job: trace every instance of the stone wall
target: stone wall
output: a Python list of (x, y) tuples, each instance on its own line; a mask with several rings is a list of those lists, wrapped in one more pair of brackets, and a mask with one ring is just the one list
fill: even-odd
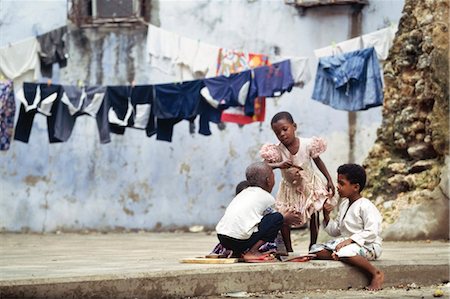
[(364, 192), (367, 197), (374, 199), (384, 218), (384, 239), (410, 239), (449, 238), (449, 190), (448, 186), (449, 152), (449, 0), (406, 0), (395, 41), (384, 69), (385, 87), (385, 100), (382, 125), (378, 130), (376, 142), (364, 163), (368, 173), (368, 184)]

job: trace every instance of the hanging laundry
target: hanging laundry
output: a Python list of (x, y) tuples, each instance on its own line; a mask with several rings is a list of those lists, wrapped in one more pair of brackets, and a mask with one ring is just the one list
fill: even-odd
[(181, 36), (173, 32), (165, 30), (150, 24), (148, 27), (147, 40), (147, 50), (151, 66), (171, 75), (175, 76), (178, 80), (183, 81), (191, 80), (214, 76), (217, 68), (217, 57), (219, 48), (196, 40)]
[(314, 53), (317, 58), (336, 55), (357, 50), (362, 49), (363, 46), (361, 36), (356, 37), (333, 45), (318, 49), (314, 50)]
[(344, 41), (331, 46), (326, 47), (314, 50), (314, 53), (317, 58), (329, 56), (346, 53), (371, 47), (374, 47), (377, 54), (379, 60), (385, 60), (387, 57), (397, 30), (398, 29), (396, 25), (392, 25), (388, 27), (380, 30)]
[(216, 76), (218, 54), (219, 52), (219, 47), (211, 45), (201, 42), (199, 42), (197, 51), (194, 60), (192, 67), (193, 75), (196, 78), (208, 78)]
[(15, 103), (13, 86), (13, 82), (8, 80), (9, 81), (0, 81), (0, 150), (3, 151), (9, 150), (14, 128), (14, 124), (15, 110), (16, 108)]
[(15, 129), (14, 139), (27, 143), (28, 143), (35, 115), (39, 112), (46, 116), (47, 121), (48, 135), (50, 143), (54, 143), (61, 142), (61, 140), (55, 137), (56, 104), (55, 106), (54, 103), (58, 103), (63, 94), (63, 88), (59, 85), (54, 85), (30, 83), (23, 83), (23, 87), (16, 95), (20, 102), (21, 102), (19, 114)]
[(255, 122), (263, 122), (265, 119), (266, 105), (266, 101), (265, 97), (256, 97), (254, 100), (254, 105), (253, 116), (249, 116), (244, 113), (242, 107), (231, 107), (227, 109), (222, 112), (220, 120), (223, 122), (227, 122), (236, 123), (242, 125), (249, 124)]
[[(218, 74), (225, 75), (230, 73), (234, 73), (255, 68), (261, 66), (270, 65), (268, 55), (251, 53), (244, 53), (240, 51), (221, 49), (220, 51), (218, 63)], [(222, 112), (221, 121), (226, 122), (238, 123), (238, 124), (243, 125), (258, 121), (261, 122), (265, 120), (265, 97), (255, 97), (253, 94), (248, 98), (247, 109), (237, 106), (228, 108)], [(253, 102), (253, 111), (248, 109), (248, 106), (252, 105)]]
[(150, 63), (152, 66), (164, 72), (175, 75), (176, 71), (174, 67), (174, 63), (178, 57), (179, 45), (179, 36), (173, 32), (164, 30), (158, 27), (154, 26), (150, 24), (148, 27), (147, 38), (147, 51), (149, 55)]
[(104, 100), (106, 87), (98, 86), (88, 86), (84, 87), (70, 86), (65, 86), (62, 86), (63, 95), (60, 100), (56, 105), (57, 107), (56, 111), (54, 136), (58, 139), (65, 143), (69, 139), (72, 133), (76, 120), (79, 116), (86, 115), (90, 116), (96, 119), (101, 144), (110, 143), (110, 134), (107, 111), (108, 111), (108, 106)]
[(299, 87), (304, 87), (312, 78), (310, 69), (309, 64), (310, 61), (308, 57), (303, 57), (285, 56), (281, 57), (279, 56), (270, 57), (271, 63), (277, 63), (286, 60), (290, 61), (291, 70), (291, 74), (294, 82), (294, 86)]
[(261, 66), (269, 64), (268, 55), (250, 53), (229, 49), (220, 48), (219, 52), (217, 66), (217, 75), (223, 75), (228, 76), (235, 73), (247, 70)]
[(291, 69), (290, 60), (286, 60), (281, 62), (275, 63), (269, 66), (265, 66), (254, 69), (254, 79), (258, 96), (271, 97), (276, 97), (280, 96), (287, 91), (290, 92), (294, 85), (294, 81), (292, 76)]
[(338, 55), (320, 58), (312, 97), (313, 99), (340, 110), (353, 111), (365, 110), (383, 104), (383, 87), (378, 59), (374, 47), (370, 48), (346, 53)]
[(107, 100), (109, 104), (108, 116), (111, 132), (123, 135), (126, 127), (146, 130), (147, 137), (150, 137), (156, 133), (155, 123), (155, 119), (153, 111), (153, 85), (145, 85), (129, 86), (107, 86)]
[(36, 37), (40, 45), (40, 50), (39, 52), (41, 67), (42, 76), (50, 78), (52, 77), (52, 67), (54, 63), (58, 63), (61, 69), (67, 65), (68, 53), (65, 46), (66, 42), (67, 32), (67, 26), (61, 27)]
[(231, 107), (235, 107), (244, 106), (245, 115), (253, 115), (254, 111), (254, 99), (256, 96), (256, 92), (254, 84), (252, 82), (251, 70), (238, 73), (232, 74), (229, 76), (221, 76), (205, 79), (204, 82), (211, 96), (218, 104), (217, 108), (222, 110)]
[(157, 118), (157, 140), (170, 141), (172, 140), (173, 130), (174, 125), (183, 120), (188, 120), (192, 121), (197, 116), (200, 99), (200, 91), (203, 86), (203, 80), (196, 80), (194, 81), (188, 81), (180, 83), (175, 83), (155, 85), (154, 110), (155, 117)]
[(198, 42), (194, 40), (179, 36), (179, 49), (177, 57), (173, 63), (173, 67), (175, 72), (175, 76), (180, 82), (182, 81), (191, 80), (195, 79), (192, 69), (193, 62), (198, 48)]
[[(210, 130), (209, 122), (217, 123), (218, 125), (221, 121), (222, 110), (217, 109), (217, 102), (214, 102), (210, 96), (209, 101), (204, 97), (200, 99), (198, 110), (199, 120), (199, 133), (203, 135), (208, 136), (212, 134)], [(201, 93), (207, 91), (207, 88), (202, 88)]]
[(376, 31), (372, 33), (366, 34), (362, 36), (362, 47), (365, 48), (374, 47), (377, 54), (378, 60), (386, 60), (388, 56), (390, 48), (392, 47), (394, 38), (398, 28), (397, 26), (390, 26), (390, 27)]
[(40, 49), (39, 43), (35, 37), (29, 38), (19, 42), (10, 44), (6, 47), (0, 48), (0, 72), (7, 78), (15, 81), (14, 83), (16, 86), (24, 80), (35, 80), (39, 77), (40, 71), (40, 66), (38, 53)]

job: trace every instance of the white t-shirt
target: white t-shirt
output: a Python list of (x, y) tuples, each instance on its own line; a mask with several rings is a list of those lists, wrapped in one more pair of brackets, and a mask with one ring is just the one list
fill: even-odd
[(248, 187), (239, 193), (231, 202), (227, 208), (224, 215), (217, 225), (215, 231), (219, 234), (242, 240), (249, 239), (252, 234), (258, 230), (258, 225), (265, 214), (266, 209), (274, 207), (275, 199), (270, 193), (259, 187)]
[(382, 216), (374, 204), (366, 198), (363, 197), (355, 201), (349, 208), (349, 200), (345, 199), (341, 202), (336, 220), (330, 220), (328, 224), (325, 228), (325, 231), (330, 235), (334, 237), (340, 236), (350, 238), (356, 243), (361, 246), (372, 244), (376, 244), (380, 246), (382, 242), (381, 233)]

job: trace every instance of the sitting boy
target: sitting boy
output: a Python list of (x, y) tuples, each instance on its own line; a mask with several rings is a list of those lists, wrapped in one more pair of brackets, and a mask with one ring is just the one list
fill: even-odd
[(273, 210), (275, 199), (270, 193), (274, 185), (274, 174), (272, 168), (264, 162), (256, 162), (247, 167), (246, 172), (246, 176), (249, 186), (236, 195), (227, 208), (224, 215), (217, 225), (216, 229), (220, 243), (225, 247), (232, 250), (234, 254), (242, 254), (242, 258), (248, 262), (254, 262), (275, 261), (273, 257), (269, 255), (260, 253), (258, 249), (266, 242), (273, 242), (283, 223), (283, 215)]
[(324, 259), (328, 260), (332, 259), (341, 261), (354, 266), (370, 274), (371, 276), (371, 282), (367, 289), (372, 290), (381, 290), (384, 279), (384, 273), (372, 265), (368, 260), (374, 260), (380, 257), (382, 250), (381, 246), (382, 238), (380, 238), (382, 217), (378, 210), (372, 202), (366, 198), (362, 197), (360, 193), (364, 188), (366, 181), (366, 174), (364, 168), (356, 164), (344, 164), (338, 168), (338, 183), (337, 190), (342, 200), (336, 220), (330, 220), (330, 213), (333, 207), (326, 202), (323, 209), (325, 231), (330, 235), (334, 237), (341, 237), (322, 244), (314, 244), (311, 248), (310, 253), (315, 253), (318, 259)]

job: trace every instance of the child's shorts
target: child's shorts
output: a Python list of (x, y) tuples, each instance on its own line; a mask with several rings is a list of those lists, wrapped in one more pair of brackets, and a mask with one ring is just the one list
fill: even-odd
[(335, 250), (336, 246), (341, 242), (348, 238), (337, 238), (339, 239), (334, 239), (322, 244), (313, 244), (309, 252), (310, 253), (316, 253), (325, 249), (330, 251), (335, 252), (338, 257), (350, 257), (358, 255), (364, 257), (368, 260), (373, 260), (378, 259), (381, 255), (382, 251), (381, 247), (377, 244), (373, 244), (361, 246), (356, 243), (351, 243), (351, 244), (341, 248), (337, 253)]

